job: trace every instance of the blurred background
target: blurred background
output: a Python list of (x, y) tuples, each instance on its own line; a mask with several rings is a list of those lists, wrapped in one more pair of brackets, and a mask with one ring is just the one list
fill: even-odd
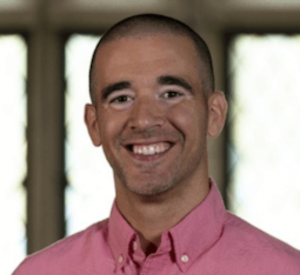
[(210, 173), (217, 183), (229, 210), (270, 234), (300, 249), (300, 90), (300, 0), (294, 0), (98, 0), (0, 0), (0, 221), (0, 274), (10, 274), (25, 256), (43, 248), (64, 237), (79, 231), (96, 222), (109, 216), (115, 194), (111, 168), (106, 161), (101, 148), (94, 148), (88, 136), (83, 120), (84, 104), (90, 101), (88, 94), (88, 70), (92, 53), (97, 42), (108, 28), (121, 19), (138, 13), (159, 13), (179, 19), (189, 25), (205, 39), (212, 52), (217, 88), (224, 91), (229, 103), (229, 111), (226, 126), (221, 136), (214, 140), (209, 140), (209, 155)]

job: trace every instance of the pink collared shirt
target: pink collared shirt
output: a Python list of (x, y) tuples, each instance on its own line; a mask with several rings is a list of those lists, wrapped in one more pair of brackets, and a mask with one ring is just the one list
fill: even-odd
[(49, 247), (26, 258), (12, 275), (108, 275), (112, 274), (171, 275), (183, 274), (204, 275), (300, 275), (300, 251), (295, 249), (263, 232), (225, 210), (221, 197), (215, 184), (212, 180), (211, 189), (205, 200), (185, 217), (180, 223), (162, 234), (161, 243), (156, 252), (146, 258), (144, 253), (141, 249), (138, 236), (119, 212), (114, 203), (110, 218), (91, 226), (85, 230), (60, 241)]

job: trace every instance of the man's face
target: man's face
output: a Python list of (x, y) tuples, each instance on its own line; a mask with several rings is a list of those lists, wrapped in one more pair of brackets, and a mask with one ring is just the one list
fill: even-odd
[(96, 146), (102, 144), (106, 157), (113, 169), (116, 186), (121, 185), (131, 192), (142, 195), (154, 195), (171, 189), (175, 186), (187, 182), (198, 175), (202, 169), (206, 169), (206, 141), (208, 121), (207, 103), (204, 97), (204, 78), (206, 74), (204, 66), (199, 64), (199, 58), (191, 41), (185, 37), (163, 34), (138, 37), (128, 37), (102, 45), (98, 52), (95, 65), (97, 82), (97, 107), (89, 106), (90, 110), (86, 114), (90, 134)]

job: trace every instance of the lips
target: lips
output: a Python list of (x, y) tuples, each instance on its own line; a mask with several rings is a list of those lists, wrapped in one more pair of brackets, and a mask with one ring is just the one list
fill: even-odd
[(161, 157), (167, 153), (174, 144), (174, 143), (171, 142), (161, 141), (160, 142), (150, 143), (143, 143), (145, 144), (138, 143), (128, 144), (126, 147), (127, 151), (131, 154), (130, 155), (139, 160), (144, 161), (152, 161), (157, 159)]

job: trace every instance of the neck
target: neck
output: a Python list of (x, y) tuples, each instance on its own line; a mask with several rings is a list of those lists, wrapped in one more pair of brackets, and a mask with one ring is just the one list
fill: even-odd
[(182, 182), (177, 186), (167, 191), (154, 196), (141, 196), (128, 191), (128, 190), (117, 188), (117, 193), (116, 202), (119, 209), (122, 214), (137, 233), (140, 239), (141, 247), (147, 256), (152, 253), (154, 253), (159, 246), (161, 241), (161, 237), (162, 233), (179, 223), (183, 218), (204, 200), (209, 191), (208, 174), (203, 175), (197, 175), (194, 180), (188, 182)]

